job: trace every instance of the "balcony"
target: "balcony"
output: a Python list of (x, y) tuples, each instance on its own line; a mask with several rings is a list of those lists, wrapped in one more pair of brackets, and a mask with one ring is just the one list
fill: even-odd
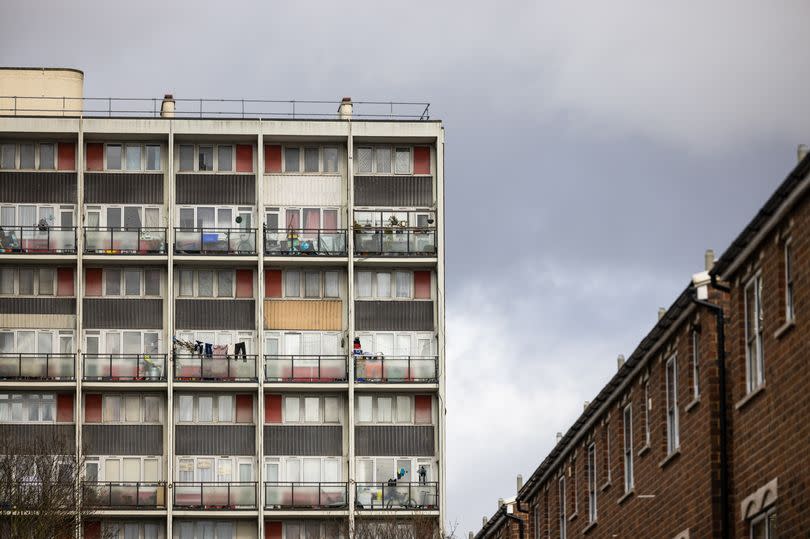
[(166, 254), (167, 250), (166, 233), (166, 228), (154, 228), (132, 227), (119, 228), (99, 227), (84, 227), (84, 254), (132, 255), (145, 255)]
[(354, 231), (354, 255), (371, 256), (402, 257), (435, 257), (437, 253), (436, 238), (436, 228), (375, 227), (356, 227)]
[(27, 227), (15, 226), (6, 226), (0, 227), (0, 254), (12, 253), (19, 254), (76, 254), (76, 227), (56, 227), (44, 225)]
[(75, 381), (75, 355), (67, 353), (51, 354), (21, 353), (0, 353), (0, 379), (5, 380), (32, 381)]
[(83, 482), (83, 493), (86, 503), (91, 507), (98, 509), (120, 509), (125, 510), (148, 509), (162, 509), (166, 508), (165, 495), (165, 483), (159, 482)]
[(286, 382), (303, 383), (323, 383), (344, 382), (348, 380), (347, 360), (346, 356), (320, 356), (264, 355), (265, 382), (271, 382), (282, 383)]
[(188, 228), (174, 227), (175, 236), (174, 253), (180, 255), (220, 255), (241, 256), (257, 254), (256, 247), (256, 241), (257, 229), (239, 228)]
[(174, 354), (174, 381), (182, 382), (258, 382), (257, 361), (257, 355), (214, 356), (206, 356), (194, 354)]
[(331, 482), (327, 483), (313, 482), (264, 482), (265, 494), (265, 509), (304, 509), (323, 510), (342, 509), (348, 506), (348, 487), (346, 482)]
[(257, 482), (175, 482), (173, 486), (173, 504), (175, 508), (182, 509), (207, 510), (257, 510)]
[(392, 481), (377, 483), (356, 483), (356, 498), (355, 502), (358, 509), (369, 510), (419, 510), (423, 511), (438, 510), (438, 495), (439, 491), (437, 482), (414, 483), (413, 482)]
[(355, 356), (355, 378), (357, 382), (384, 383), (436, 383), (438, 379), (438, 356)]
[(304, 229), (264, 229), (264, 242), (265, 256), (347, 256), (346, 230)]
[(166, 382), (166, 354), (83, 354), (83, 381), (147, 382)]

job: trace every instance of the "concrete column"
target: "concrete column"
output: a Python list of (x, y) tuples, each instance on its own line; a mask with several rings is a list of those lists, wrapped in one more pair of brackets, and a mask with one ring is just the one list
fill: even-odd
[(174, 120), (169, 120), (169, 130), (167, 146), (166, 172), (164, 176), (164, 192), (168, 193), (168, 200), (166, 220), (167, 230), (167, 258), (166, 317), (166, 345), (167, 359), (166, 366), (167, 388), (165, 439), (166, 471), (165, 480), (166, 484), (167, 524), (166, 530), (168, 539), (172, 537), (173, 521), (174, 446), (173, 401), (174, 359), (172, 354), (174, 331), (174, 289), (173, 282), (174, 262), (173, 257), (174, 233), (173, 226), (175, 210), (174, 133)]
[(348, 476), (349, 528), (351, 537), (354, 530), (355, 514), (355, 491), (356, 473), (354, 425), (355, 408), (354, 387), (355, 375), (354, 370), (353, 341), (355, 332), (354, 315), (354, 264), (353, 207), (354, 203), (353, 190), (353, 145), (352, 122), (348, 120), (348, 135), (346, 141), (347, 151), (346, 155), (347, 185), (347, 253), (348, 257), (347, 270), (347, 334), (346, 351), (348, 363), (348, 391), (347, 404), (348, 412), (347, 416), (348, 442)]
[(258, 506), (258, 537), (264, 537), (264, 506), (265, 490), (263, 486), (264, 479), (263, 454), (264, 396), (264, 349), (263, 345), (264, 339), (263, 317), (264, 289), (264, 242), (263, 211), (264, 175), (263, 124), (260, 118), (258, 125), (256, 171), (256, 198), (257, 216), (256, 225), (258, 229), (257, 246), (258, 251), (256, 316), (257, 322), (257, 347), (259, 371), (256, 428), (257, 467), (255, 477), (258, 483), (259, 493), (257, 500)]

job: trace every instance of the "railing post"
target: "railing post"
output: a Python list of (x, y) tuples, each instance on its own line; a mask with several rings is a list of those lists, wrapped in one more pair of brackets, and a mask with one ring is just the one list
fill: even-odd
[(136, 482), (136, 490), (135, 505), (136, 507), (140, 507), (140, 501), (139, 492), (140, 482)]

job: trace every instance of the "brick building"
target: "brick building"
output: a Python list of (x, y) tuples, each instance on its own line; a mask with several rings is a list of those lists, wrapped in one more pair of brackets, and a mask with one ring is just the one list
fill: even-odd
[[(708, 252), (705, 270), (695, 276), (626, 361), (620, 356), (617, 372), (519, 490), (512, 510), (500, 509), (476, 535), (477, 539), (504, 537), (519, 539), (580, 537), (672, 539), (810, 537), (810, 422), (810, 405), (804, 397), (810, 390), (810, 329), (806, 323), (810, 318), (810, 159), (800, 150), (800, 162), (716, 263)], [(521, 519), (523, 531), (515, 518), (503, 518), (508, 511)]]

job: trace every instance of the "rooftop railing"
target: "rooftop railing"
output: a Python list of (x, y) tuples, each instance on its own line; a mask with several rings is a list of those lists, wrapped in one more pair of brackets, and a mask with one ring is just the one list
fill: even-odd
[(412, 482), (390, 481), (378, 483), (366, 483), (360, 482), (356, 483), (356, 504), (358, 509), (371, 510), (438, 510), (438, 495), (439, 491), (437, 482)]
[(257, 509), (257, 482), (173, 482), (173, 504), (175, 508), (206, 510), (246, 510)]
[(0, 253), (39, 254), (76, 254), (76, 227), (34, 226), (0, 226)]
[(127, 382), (131, 381), (156, 382), (166, 381), (166, 354), (83, 354), (83, 381), (110, 381)]
[(0, 353), (0, 379), (6, 380), (35, 381), (73, 381), (75, 377), (75, 355), (71, 353), (58, 353), (54, 354), (48, 353)]
[(272, 509), (338, 509), (348, 507), (348, 485), (344, 482), (264, 482), (265, 494), (265, 508)]
[(265, 255), (274, 256), (318, 255), (323, 256), (345, 256), (347, 253), (346, 230), (310, 229), (264, 229), (264, 241)]
[(319, 383), (344, 382), (348, 380), (347, 357), (343, 355), (264, 355), (264, 361), (265, 381), (280, 383), (286, 382), (309, 383)]
[(360, 355), (355, 357), (355, 379), (359, 382), (384, 383), (436, 383), (438, 379), (438, 356), (368, 356)]
[(88, 254), (166, 254), (166, 227), (127, 227), (121, 228), (99, 227), (84, 227), (84, 252)]
[[(191, 118), (292, 119), (340, 119), (339, 108), (341, 101), (193, 98), (174, 98), (173, 118)], [(0, 96), (0, 115), (27, 116), (45, 115), (50, 116), (133, 117), (161, 117), (162, 98), (82, 97)], [(430, 119), (430, 103), (423, 102), (367, 101), (352, 101), (352, 119), (425, 121)]]
[(92, 482), (84, 481), (83, 486), (83, 493), (86, 503), (92, 507), (106, 509), (110, 508), (119, 509), (158, 509), (166, 507), (165, 492), (165, 483), (159, 482)]
[(257, 355), (238, 355), (224, 356), (215, 354), (211, 356), (192, 354), (174, 354), (174, 380), (178, 382), (258, 382)]
[(175, 239), (174, 250), (175, 254), (206, 255), (256, 255), (256, 235), (257, 229), (239, 228), (194, 228), (174, 227)]

